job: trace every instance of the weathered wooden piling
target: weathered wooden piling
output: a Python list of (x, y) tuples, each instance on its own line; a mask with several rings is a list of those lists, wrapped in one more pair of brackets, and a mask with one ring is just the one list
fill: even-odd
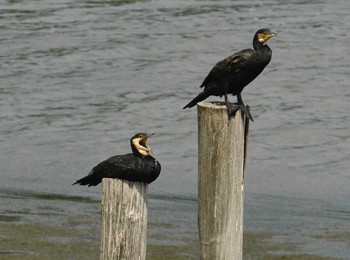
[(102, 194), (102, 214), (101, 237), (100, 260), (120, 259), (129, 259), (142, 260), (146, 259), (146, 244), (147, 222), (148, 184), (123, 180), (104, 178), (102, 182), (103, 189)]
[(226, 105), (216, 103), (200, 102), (198, 105), (198, 112), (199, 172), (199, 210), (198, 219), (200, 243), (200, 259), (204, 260), (221, 259), (232, 259), (237, 260), (242, 259), (243, 243), (243, 186), (247, 137), (249, 120), (238, 111), (235, 117), (228, 120)]

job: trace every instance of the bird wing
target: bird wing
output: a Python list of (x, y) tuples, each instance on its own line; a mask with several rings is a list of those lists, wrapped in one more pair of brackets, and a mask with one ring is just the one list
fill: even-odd
[(230, 77), (245, 68), (250, 59), (254, 52), (252, 49), (246, 49), (239, 52), (235, 53), (224, 59), (218, 62), (212, 69), (207, 76), (203, 82), (200, 87), (203, 87), (214, 81), (230, 76)]
[(93, 175), (96, 174), (103, 178), (109, 178), (107, 177), (113, 178), (118, 177), (132, 173), (135, 171), (135, 156), (131, 153), (127, 154), (114, 156), (100, 163), (93, 168), (89, 174), (89, 175)]
[(103, 178), (116, 178), (125, 179), (129, 176), (134, 174), (136, 170), (139, 160), (131, 153), (127, 154), (114, 156), (100, 163), (93, 168), (88, 175), (76, 181), (73, 185), (76, 184), (92, 186), (96, 186), (101, 182)]

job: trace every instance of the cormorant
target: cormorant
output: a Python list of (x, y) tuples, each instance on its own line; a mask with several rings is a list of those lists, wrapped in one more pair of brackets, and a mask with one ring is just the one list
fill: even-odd
[[(237, 110), (240, 108), (252, 122), (253, 120), (252, 116), (244, 104), (241, 95), (242, 90), (246, 86), (258, 76), (268, 64), (271, 60), (272, 52), (268, 45), (264, 44), (272, 37), (277, 34), (269, 29), (260, 29), (255, 34), (253, 40), (253, 49), (244, 49), (218, 62), (212, 69), (199, 87), (204, 87), (203, 91), (183, 108), (191, 108), (201, 101), (212, 95), (225, 97), (225, 104), (228, 110), (228, 117), (234, 116)], [(237, 95), (238, 104), (230, 104), (227, 96), (228, 94)]]
[(90, 173), (85, 177), (76, 181), (73, 185), (76, 184), (92, 186), (96, 186), (101, 182), (103, 178), (115, 178), (138, 182), (150, 183), (157, 179), (161, 170), (161, 165), (155, 158), (151, 156), (151, 149), (147, 143), (148, 138), (154, 134), (138, 133), (131, 138), (130, 141), (132, 152), (127, 154), (114, 156), (100, 163), (92, 169)]

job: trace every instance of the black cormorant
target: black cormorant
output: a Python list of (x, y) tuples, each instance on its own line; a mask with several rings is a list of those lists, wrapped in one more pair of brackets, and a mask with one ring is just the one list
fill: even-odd
[[(244, 104), (241, 95), (243, 88), (256, 78), (268, 64), (271, 60), (272, 52), (268, 45), (264, 44), (271, 38), (277, 34), (269, 29), (260, 29), (255, 34), (253, 40), (253, 49), (245, 49), (234, 54), (220, 61), (214, 66), (200, 86), (205, 89), (183, 108), (189, 108), (194, 106), (201, 101), (212, 95), (217, 96), (224, 96), (229, 118), (235, 115), (236, 111), (241, 108), (248, 118), (253, 121), (253, 119), (249, 111)], [(227, 94), (237, 95), (238, 104), (230, 104), (228, 100)]]
[(161, 170), (161, 165), (155, 158), (151, 156), (151, 149), (147, 143), (148, 137), (154, 134), (138, 133), (130, 139), (131, 148), (133, 153), (129, 153), (124, 155), (118, 155), (111, 157), (95, 166), (87, 176), (76, 181), (73, 185), (76, 184), (92, 186), (96, 186), (101, 182), (103, 178), (115, 178), (138, 182), (150, 183), (157, 179)]

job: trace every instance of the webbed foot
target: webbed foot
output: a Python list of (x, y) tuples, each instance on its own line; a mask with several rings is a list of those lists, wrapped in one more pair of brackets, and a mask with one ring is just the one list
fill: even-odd
[(254, 122), (253, 118), (248, 108), (243, 104), (236, 103), (238, 104), (230, 104), (225, 106), (227, 106), (228, 114), (228, 119), (235, 116), (236, 113), (240, 108), (244, 114), (253, 122)]

